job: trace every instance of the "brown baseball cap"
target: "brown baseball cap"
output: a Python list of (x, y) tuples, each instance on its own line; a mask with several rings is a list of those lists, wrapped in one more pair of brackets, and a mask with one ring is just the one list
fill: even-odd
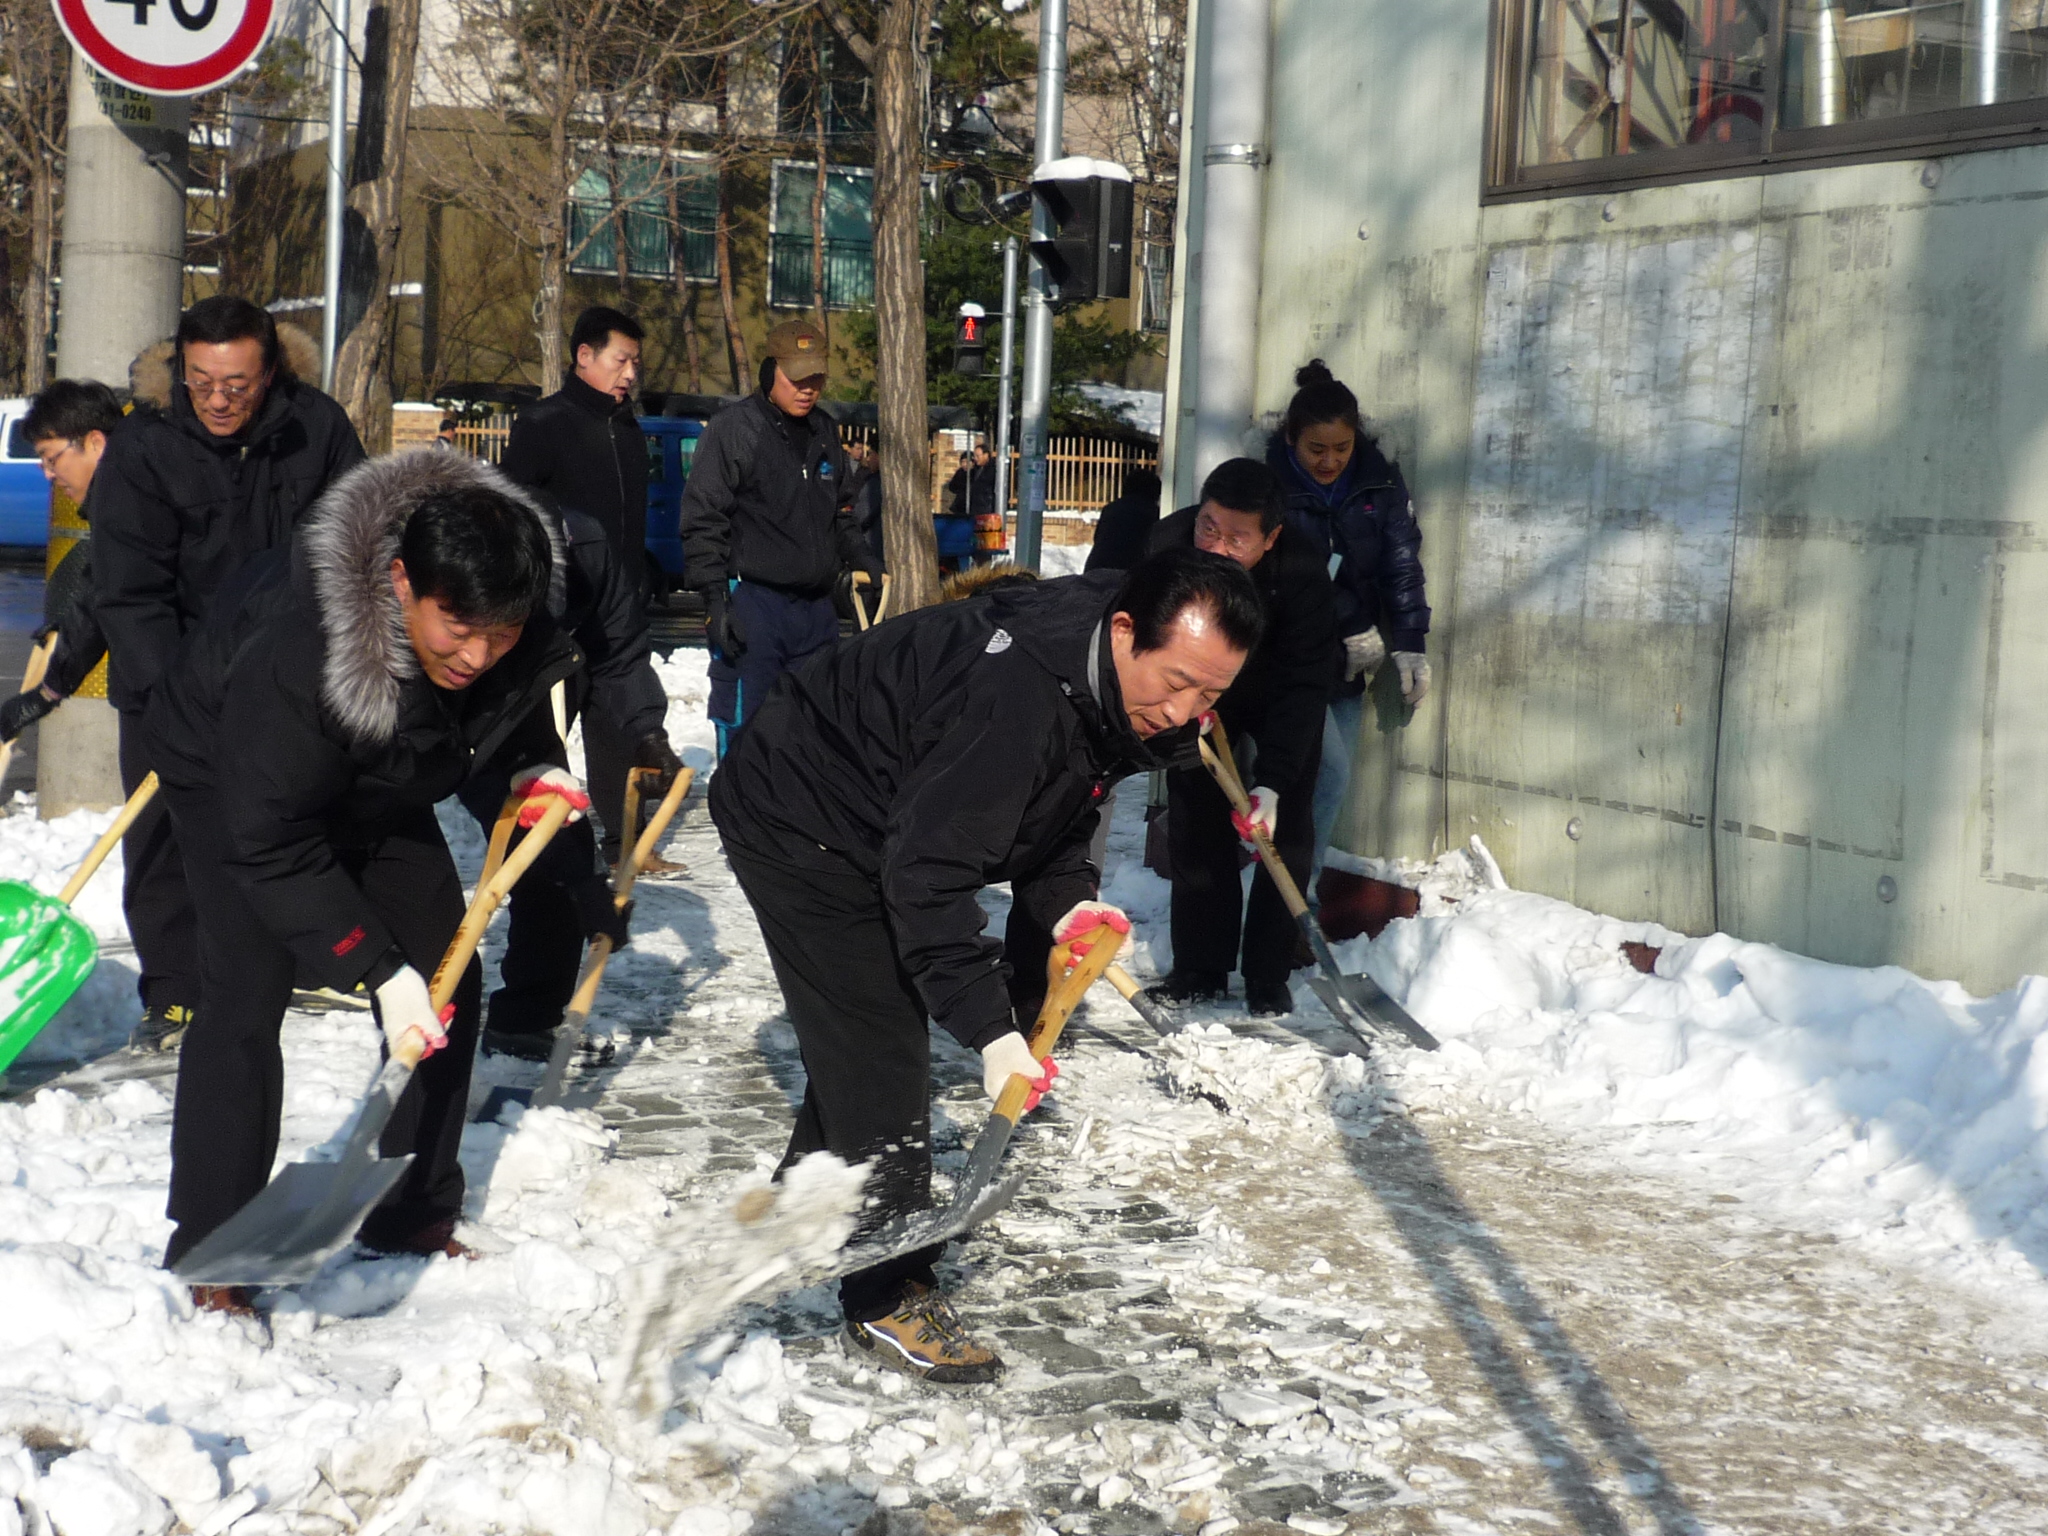
[(784, 373), (792, 379), (822, 376), (828, 372), (827, 343), (823, 331), (807, 321), (793, 320), (782, 323), (771, 330), (767, 339), (767, 354), (781, 365)]

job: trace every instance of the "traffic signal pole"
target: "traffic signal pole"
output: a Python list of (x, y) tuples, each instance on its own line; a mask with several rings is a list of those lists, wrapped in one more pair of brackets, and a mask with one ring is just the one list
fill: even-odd
[(1005, 515), (1010, 511), (1012, 429), (1011, 425), (1012, 383), (1016, 331), (1019, 244), (1014, 236), (1004, 239), (1002, 329), (997, 425), (996, 460), (997, 469), (996, 510)]
[(323, 290), (321, 389), (332, 393), (341, 337), (340, 321), (347, 186), (347, 102), (349, 62), (348, 34), (350, 10), (349, 0), (330, 0), (330, 91), (325, 193), (326, 197)]
[[(1020, 491), (1016, 525), (1015, 558), (1020, 565), (1036, 570), (1040, 563), (1043, 520), (1047, 496), (1047, 464), (1052, 355), (1053, 295), (1043, 261), (1035, 249), (1029, 259), (1027, 288), (1023, 298), (1025, 333), (1020, 431)], [(1064, 93), (1067, 67), (1067, 0), (1042, 0), (1039, 40), (1035, 164), (1042, 167), (1062, 158)], [(1031, 239), (1051, 241), (1056, 232), (1043, 198), (1033, 198)]]

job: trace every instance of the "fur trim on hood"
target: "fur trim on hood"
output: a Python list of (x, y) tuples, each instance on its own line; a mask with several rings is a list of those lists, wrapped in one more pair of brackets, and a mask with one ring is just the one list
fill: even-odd
[[(174, 382), (172, 364), (174, 341), (166, 339), (148, 346), (132, 360), (129, 370), (129, 390), (135, 399), (160, 411), (168, 411)], [(280, 347), (279, 374), (299, 381), (304, 387), (317, 388), (321, 370), (318, 344), (308, 332), (290, 322), (279, 322), (277, 326)]]
[(388, 574), (409, 517), (424, 502), (437, 494), (476, 489), (493, 491), (525, 508), (546, 531), (553, 557), (548, 607), (561, 612), (566, 584), (566, 549), (559, 523), (538, 502), (488, 462), (439, 449), (419, 449), (370, 460), (345, 474), (322, 494), (299, 532), (316, 592), (325, 649), (320, 697), (351, 736), (381, 745), (395, 733), (402, 688), (420, 672)]
[(1012, 562), (1002, 562), (976, 566), (948, 575), (941, 584), (940, 599), (942, 603), (963, 600), (997, 588), (1040, 580), (1038, 572)]

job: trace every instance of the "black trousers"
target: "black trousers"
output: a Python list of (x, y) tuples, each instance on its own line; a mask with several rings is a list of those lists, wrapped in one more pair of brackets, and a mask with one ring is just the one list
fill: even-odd
[[(782, 1169), (814, 1151), (829, 1151), (849, 1163), (872, 1162), (862, 1232), (896, 1215), (928, 1206), (930, 1193), (930, 1037), (926, 1011), (907, 972), (900, 966), (878, 887), (841, 857), (819, 848), (756, 850), (725, 841), (726, 856), (757, 917), (802, 1055), (808, 1080)], [(894, 1312), (909, 1281), (935, 1284), (933, 1265), (942, 1248), (936, 1245), (843, 1278), (839, 1292), (848, 1320), (868, 1321)]]
[[(123, 839), (123, 909), (140, 966), (138, 989), (143, 1007), (198, 1006), (200, 999), (197, 920), (178, 843), (161, 791), (139, 815)], [(142, 715), (124, 712), (118, 718), (118, 761), (124, 792), (131, 795), (149, 772)]]
[[(568, 889), (575, 881), (594, 877), (597, 846), (589, 818), (563, 827), (509, 896), (508, 939), (500, 966), (500, 987), (490, 995), (487, 1026), (494, 1031), (512, 1034), (547, 1032), (558, 1026), (574, 989), (588, 937)], [(481, 774), (463, 786), (458, 796), (488, 836), (509, 790), (509, 773)], [(511, 846), (516, 848), (525, 833), (515, 832)]]
[[(177, 1224), (164, 1258), (168, 1267), (253, 1197), (269, 1181), (278, 1143), (284, 1088), (280, 1032), (297, 971), (293, 955), (269, 931), (223, 862), (225, 847), (210, 797), (171, 794), (170, 807), (199, 911), (200, 1008), (181, 1049), (172, 1134), (172, 1169), (167, 1213)], [(383, 1156), (416, 1155), (414, 1163), (361, 1229), (365, 1239), (390, 1246), (461, 1209), (465, 1183), (458, 1159), (478, 1027), (481, 970), (473, 960), (457, 988), (448, 1045), (417, 1068), (380, 1140)], [(460, 881), (431, 808), (411, 814), (368, 848), (345, 851), (341, 857), (415, 969), (430, 978), (460, 924), (465, 905)]]
[[(1169, 772), (1170, 928), (1175, 968), (1225, 973), (1238, 968), (1247, 981), (1284, 982), (1291, 971), (1298, 928), (1262, 865), (1253, 879), (1248, 903), (1241, 895), (1240, 842), (1231, 823), (1231, 805), (1205, 768)], [(1245, 736), (1256, 741), (1256, 728), (1232, 729), (1232, 746), (1248, 774), (1247, 791), (1257, 782), (1275, 790), (1281, 798), (1275, 848), (1298, 885), (1306, 882), (1314, 844), (1313, 790), (1320, 763), (1320, 730), (1304, 757), (1308, 767), (1291, 783), (1271, 784), (1257, 774), (1255, 762), (1244, 749)]]
[(613, 864), (620, 857), (622, 838), (637, 839), (639, 827), (624, 829), (621, 824), (626, 783), (635, 743), (628, 740), (606, 711), (590, 707), (586, 698), (581, 714), (588, 783), (596, 819), (602, 830), (602, 849), (606, 863)]

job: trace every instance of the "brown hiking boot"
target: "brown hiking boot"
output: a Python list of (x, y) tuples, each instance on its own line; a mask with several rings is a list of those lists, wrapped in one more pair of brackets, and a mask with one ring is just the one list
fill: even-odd
[(853, 1345), (875, 1356), (878, 1363), (939, 1385), (972, 1385), (992, 1383), (1001, 1377), (1005, 1364), (993, 1351), (971, 1339), (945, 1297), (932, 1287), (912, 1281), (896, 1313), (867, 1322), (849, 1322), (846, 1334)]
[[(650, 853), (648, 859), (641, 867), (636, 878), (643, 880), (658, 881), (676, 880), (688, 876), (688, 865), (666, 859), (658, 853)], [(616, 860), (612, 867), (616, 872)]]
[(255, 1319), (259, 1317), (250, 1288), (240, 1285), (194, 1285), (189, 1288), (193, 1303), (198, 1310), (217, 1312), (233, 1316)]
[(475, 1260), (479, 1252), (454, 1238), (457, 1217), (447, 1216), (430, 1222), (412, 1232), (396, 1235), (384, 1230), (358, 1234), (358, 1242), (380, 1254), (390, 1256), (444, 1256), (452, 1259)]

